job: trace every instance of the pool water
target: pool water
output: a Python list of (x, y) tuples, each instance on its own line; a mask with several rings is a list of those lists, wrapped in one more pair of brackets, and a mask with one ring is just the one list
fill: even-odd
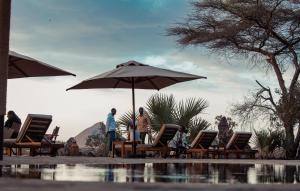
[(148, 163), (144, 164), (92, 165), (20, 165), (0, 166), (0, 177), (21, 178), (61, 181), (86, 181), (109, 182), (125, 183), (126, 182), (143, 182), (148, 183), (159, 182), (204, 183), (214, 184), (225, 183), (229, 184), (238, 183), (250, 184), (269, 183), (287, 183), (300, 184), (300, 166), (268, 165), (252, 164), (254, 165), (236, 164), (214, 164), (192, 163), (159, 164), (153, 163)]

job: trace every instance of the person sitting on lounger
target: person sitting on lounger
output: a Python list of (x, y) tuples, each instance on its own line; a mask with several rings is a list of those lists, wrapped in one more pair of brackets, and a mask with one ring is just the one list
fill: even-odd
[(187, 140), (187, 136), (185, 128), (186, 127), (180, 126), (179, 130), (176, 133), (174, 137), (169, 143), (169, 147), (175, 149), (176, 151), (176, 155), (179, 156), (181, 154), (185, 153), (186, 149), (190, 148)]
[[(9, 128), (13, 128), (13, 124), (15, 123), (16, 124), (20, 124), (21, 126), (21, 121), (19, 117), (18, 117), (14, 111), (8, 111), (7, 116), (8, 119), (7, 120), (4, 125), (4, 128), (11, 129)], [(13, 133), (11, 138), (16, 138), (18, 135), (19, 129), (15, 129), (15, 131)]]

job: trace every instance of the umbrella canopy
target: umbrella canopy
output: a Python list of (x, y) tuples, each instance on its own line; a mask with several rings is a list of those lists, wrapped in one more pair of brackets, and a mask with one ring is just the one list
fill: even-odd
[[(50, 65), (46, 64), (42, 62), (26, 56), (20, 54), (12, 51), (9, 51), (8, 62), (8, 75), (5, 81), (8, 79), (22, 78), (29, 77), (56, 76), (69, 75), (71, 75), (75, 76), (76, 75), (71, 73)], [(0, 116), (1, 118), (0, 125), (0, 160), (2, 160), (3, 150), (2, 143), (3, 145), (3, 132), (1, 129), (3, 129), (4, 121), (4, 113)]]
[(56, 67), (47, 64), (29, 57), (27, 56), (22, 55), (13, 51), (9, 51), (9, 55), (8, 74), (8, 79), (21, 78), (27, 77), (58, 76), (67, 75), (71, 75), (75, 76), (76, 75)]
[[(135, 116), (135, 89), (152, 89), (159, 90), (168, 86), (178, 83), (197, 79), (206, 78), (206, 77), (189, 74), (155, 67), (147, 65), (134, 61), (130, 61), (116, 66), (116, 69), (107, 72), (86, 80), (66, 90), (75, 89), (84, 89), (107, 88), (128, 88), (132, 89), (132, 104), (133, 116)], [(135, 135), (133, 136), (133, 145), (134, 157), (136, 153)], [(137, 124), (135, 122), (135, 117), (133, 117), (133, 124)]]
[(117, 65), (116, 69), (109, 71), (94, 77), (86, 80), (68, 89), (83, 89), (106, 88), (132, 88), (132, 82), (134, 82), (135, 89), (152, 89), (159, 90), (168, 86), (178, 83), (197, 79), (206, 78), (206, 77), (189, 74), (155, 67), (147, 65), (134, 61), (129, 61), (119, 65)]

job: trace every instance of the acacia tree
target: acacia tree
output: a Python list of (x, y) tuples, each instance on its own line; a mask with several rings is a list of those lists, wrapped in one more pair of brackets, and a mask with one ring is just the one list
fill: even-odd
[[(299, 84), (300, 65), (299, 61), (300, 45), (300, 0), (200, 0), (193, 3), (193, 14), (189, 15), (187, 21), (167, 30), (169, 34), (178, 37), (177, 42), (181, 45), (185, 46), (190, 45), (202, 45), (215, 51), (220, 51), (246, 57), (255, 59), (255, 66), (262, 68), (266, 67), (276, 78), (278, 82), (278, 89), (274, 90), (257, 81), (259, 89), (251, 98), (246, 100), (244, 104), (238, 105), (237, 109), (245, 115), (245, 110), (248, 117), (258, 111), (267, 113), (277, 117), (285, 130), (285, 144), (288, 158), (294, 158), (297, 152), (300, 138), (299, 124), (300, 118), (300, 105)], [(295, 137), (294, 130), (298, 132)]]

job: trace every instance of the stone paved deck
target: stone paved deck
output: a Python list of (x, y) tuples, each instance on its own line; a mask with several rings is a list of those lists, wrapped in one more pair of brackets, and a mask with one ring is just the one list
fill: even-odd
[(300, 160), (264, 160), (232, 159), (165, 159), (157, 158), (135, 159), (131, 159), (100, 157), (65, 157), (67, 156), (51, 157), (44, 156), (28, 157), (25, 156), (21, 157), (17, 157), (4, 157), (4, 161), (0, 161), (0, 165), (24, 164), (130, 164), (153, 163), (215, 163), (238, 164), (272, 164), (295, 165), (300, 165)]

